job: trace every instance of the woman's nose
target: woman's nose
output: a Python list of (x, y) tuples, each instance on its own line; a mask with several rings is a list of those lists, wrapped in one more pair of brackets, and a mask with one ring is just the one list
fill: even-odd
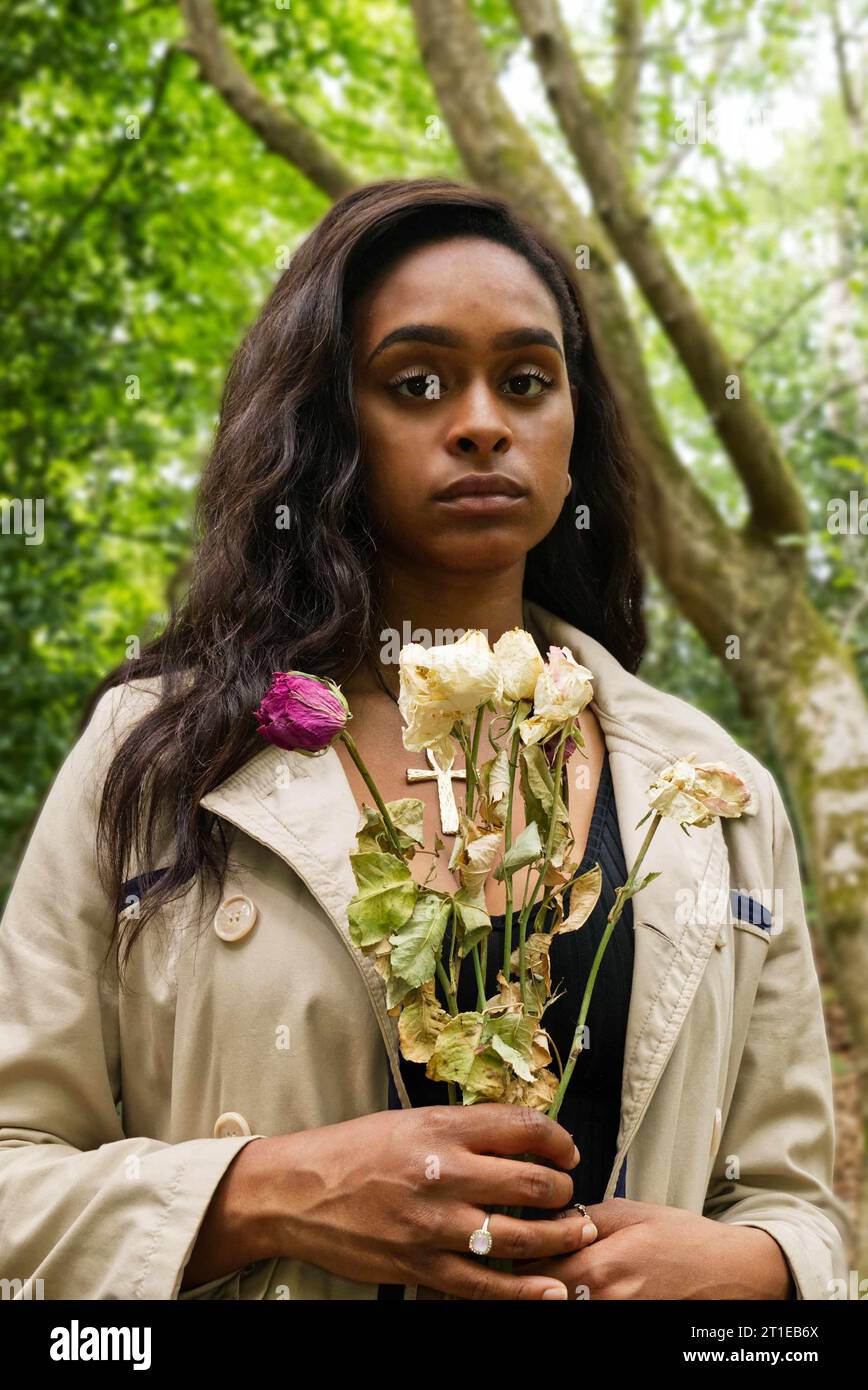
[(449, 425), (447, 446), (452, 453), (485, 457), (492, 453), (505, 454), (512, 445), (512, 432), (505, 419), (500, 401), (487, 387), (481, 385), (478, 389), (465, 391)]

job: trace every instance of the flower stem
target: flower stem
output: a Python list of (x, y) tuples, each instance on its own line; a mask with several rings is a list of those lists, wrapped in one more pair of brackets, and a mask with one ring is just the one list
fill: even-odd
[[(514, 788), (515, 775), (519, 753), (520, 741), (520, 733), (517, 727), (511, 743), (509, 762), (510, 776), (505, 831), (505, 855), (511, 847)], [(505, 890), (506, 894), (503, 973), (506, 980), (509, 981), (512, 944), (513, 901), (512, 890), (512, 874), (505, 874)]]
[[(550, 1118), (556, 1119), (565, 1093), (581, 1050), (581, 1037), (594, 985), (605, 948), (623, 909), (623, 905), (630, 895), (628, 891), (635, 884), (635, 879), (661, 818), (656, 812), (625, 884), (616, 891), (616, 899), (608, 919), (606, 929), (597, 950), (586, 987), (567, 1065), (563, 1071), (557, 1091), (547, 1113)], [(512, 1260), (505, 1259), (496, 1263), (491, 1260), (492, 1266), (507, 1272), (512, 1272)], [(504, 1209), (506, 1214), (516, 1217), (520, 1216), (522, 1208), (517, 1206)], [(516, 1156), (532, 1162), (538, 1161), (536, 1156), (530, 1154)]]
[(616, 890), (615, 901), (607, 919), (607, 925), (597, 949), (587, 982), (567, 1063), (551, 1105), (546, 1113), (551, 1119), (556, 1119), (581, 1049), (581, 1038), (594, 986), (602, 958), (613, 930), (622, 913), (624, 904), (632, 895), (630, 891), (634, 885), (636, 876), (661, 819), (661, 814), (655, 812), (647, 833), (625, 884)]
[[(459, 1012), (457, 1004), (457, 988), (453, 988), (451, 977), (447, 973), (441, 956), (436, 965), (437, 974), (445, 994), (449, 1011), (453, 1018)], [(448, 1088), (449, 1106), (456, 1105), (461, 1103), (456, 1083), (450, 1079), (447, 1083)], [(451, 956), (450, 958), (450, 972), (451, 970)], [(450, 923), (452, 919), (450, 915)]]
[(375, 800), (382, 817), (391, 842), (397, 855), (403, 859), (404, 855), (396, 831), (380, 793), (364, 762), (354, 741), (345, 728), (339, 735), (343, 741), (366, 784)]
[(437, 972), (446, 997), (448, 1010), (453, 1017), (457, 1015), (458, 1011), (457, 1002), (451, 986), (451, 982), (441, 959), (437, 963)]
[(485, 987), (485, 983), (481, 965), (478, 942), (473, 948), (472, 953), (478, 993), (478, 1008), (480, 1012), (483, 1011), (486, 1002)]
[[(465, 755), (466, 789), (467, 793), (466, 797), (465, 812), (472, 820), (472, 810), (475, 787), (478, 783), (478, 777), (474, 754), (471, 742), (461, 722), (457, 721), (452, 730), (452, 736), (456, 738)], [(481, 708), (478, 714), (481, 715)]]
[(566, 741), (571, 729), (571, 723), (567, 723), (561, 732), (553, 772), (553, 789), (552, 806), (545, 849), (544, 858), (529, 901), (523, 907), (519, 922), (520, 936), (519, 953), (520, 987), (523, 1006), (526, 1010), (526, 971), (525, 946), (527, 923), (539, 890), (549, 866), (552, 851), (557, 813), (561, 798), (561, 785), (564, 749)]
[(482, 721), (485, 705), (480, 705), (477, 712), (469, 758), (467, 762), (467, 770), (466, 785), (467, 789), (466, 814), (472, 819), (473, 813), (474, 796), (477, 782), (477, 766), (478, 750)]

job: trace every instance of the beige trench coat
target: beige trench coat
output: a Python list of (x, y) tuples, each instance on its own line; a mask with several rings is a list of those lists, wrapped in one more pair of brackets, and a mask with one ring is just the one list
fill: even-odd
[[(399, 1070), (396, 1023), (386, 1012), (381, 978), (348, 938), (347, 904), (356, 889), (348, 860), (358, 821), (357, 807), (335, 750), (313, 759), (266, 746), (202, 802), (235, 830), (224, 899), (243, 898), (256, 909), (254, 925), (237, 941), (225, 940), (232, 907), (199, 924), (194, 891), (149, 925), (137, 944), (126, 994), (97, 972), (117, 916), (95, 873), (93, 836), (100, 779), (115, 741), (153, 697), (154, 685), (143, 682), (106, 693), (55, 779), (31, 837), (0, 926), (0, 1277), (10, 1281), (6, 1296), (87, 1299), (375, 1299), (378, 1289), (287, 1257), (263, 1261), (179, 1294), (182, 1274), (210, 1199), (231, 1159), (254, 1138), (330, 1124), (387, 1108), (389, 1067), (403, 1106), (409, 1103)], [(672, 822), (662, 821), (644, 865), (661, 873), (634, 901), (635, 958), (624, 1062), (618, 1149), (605, 1197), (611, 1197), (626, 1155), (626, 1197), (680, 1207), (727, 1223), (760, 1226), (781, 1245), (802, 1300), (828, 1298), (833, 1278), (848, 1278), (848, 1214), (832, 1192), (834, 1141), (830, 1060), (791, 827), (772, 776), (710, 717), (630, 674), (596, 641), (528, 601), (524, 624), (571, 651), (595, 676), (595, 709), (608, 747), (626, 863), (631, 866), (644, 833), (645, 791), (657, 771), (683, 753), (732, 764), (753, 790), (746, 816), (685, 835)], [(732, 912), (731, 889), (772, 908), (771, 930)]]

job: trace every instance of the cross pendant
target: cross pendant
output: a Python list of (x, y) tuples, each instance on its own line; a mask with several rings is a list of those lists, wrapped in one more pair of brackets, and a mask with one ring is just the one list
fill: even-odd
[(426, 748), (427, 759), (432, 770), (417, 768), (407, 770), (407, 781), (411, 783), (437, 778), (441, 828), (444, 834), (452, 835), (457, 834), (459, 827), (458, 810), (452, 785), (452, 778), (466, 778), (466, 769), (452, 770), (452, 762), (446, 770), (440, 768), (431, 750)]

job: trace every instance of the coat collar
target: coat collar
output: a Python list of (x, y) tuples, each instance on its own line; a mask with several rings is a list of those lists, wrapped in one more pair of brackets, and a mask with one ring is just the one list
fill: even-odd
[[(661, 872), (634, 900), (635, 944), (633, 984), (626, 1032), (618, 1152), (605, 1197), (614, 1190), (622, 1158), (659, 1082), (719, 931), (728, 914), (728, 856), (721, 824), (685, 835), (672, 821), (662, 820), (645, 860), (642, 872)], [(349, 936), (347, 908), (356, 888), (349, 860), (360, 815), (338, 754), (332, 748), (320, 757), (307, 757), (267, 745), (246, 764), (203, 798), (200, 804), (271, 849), (301, 877), (340, 934), (361, 973), (384, 1040), (398, 1094), (405, 1108), (410, 1102), (400, 1073), (397, 1020), (387, 1014), (383, 981), (370, 960), (355, 949)], [(680, 756), (695, 752), (700, 761), (725, 760), (740, 773), (752, 793), (746, 814), (756, 814), (759, 804), (753, 771), (744, 753), (717, 723), (688, 704), (654, 688), (630, 673), (597, 641), (530, 600), (525, 600), (525, 626), (546, 642), (565, 646), (593, 673), (595, 697), (592, 703), (608, 748), (625, 864), (631, 868), (648, 825), (635, 828), (648, 809), (646, 791), (657, 772)]]

